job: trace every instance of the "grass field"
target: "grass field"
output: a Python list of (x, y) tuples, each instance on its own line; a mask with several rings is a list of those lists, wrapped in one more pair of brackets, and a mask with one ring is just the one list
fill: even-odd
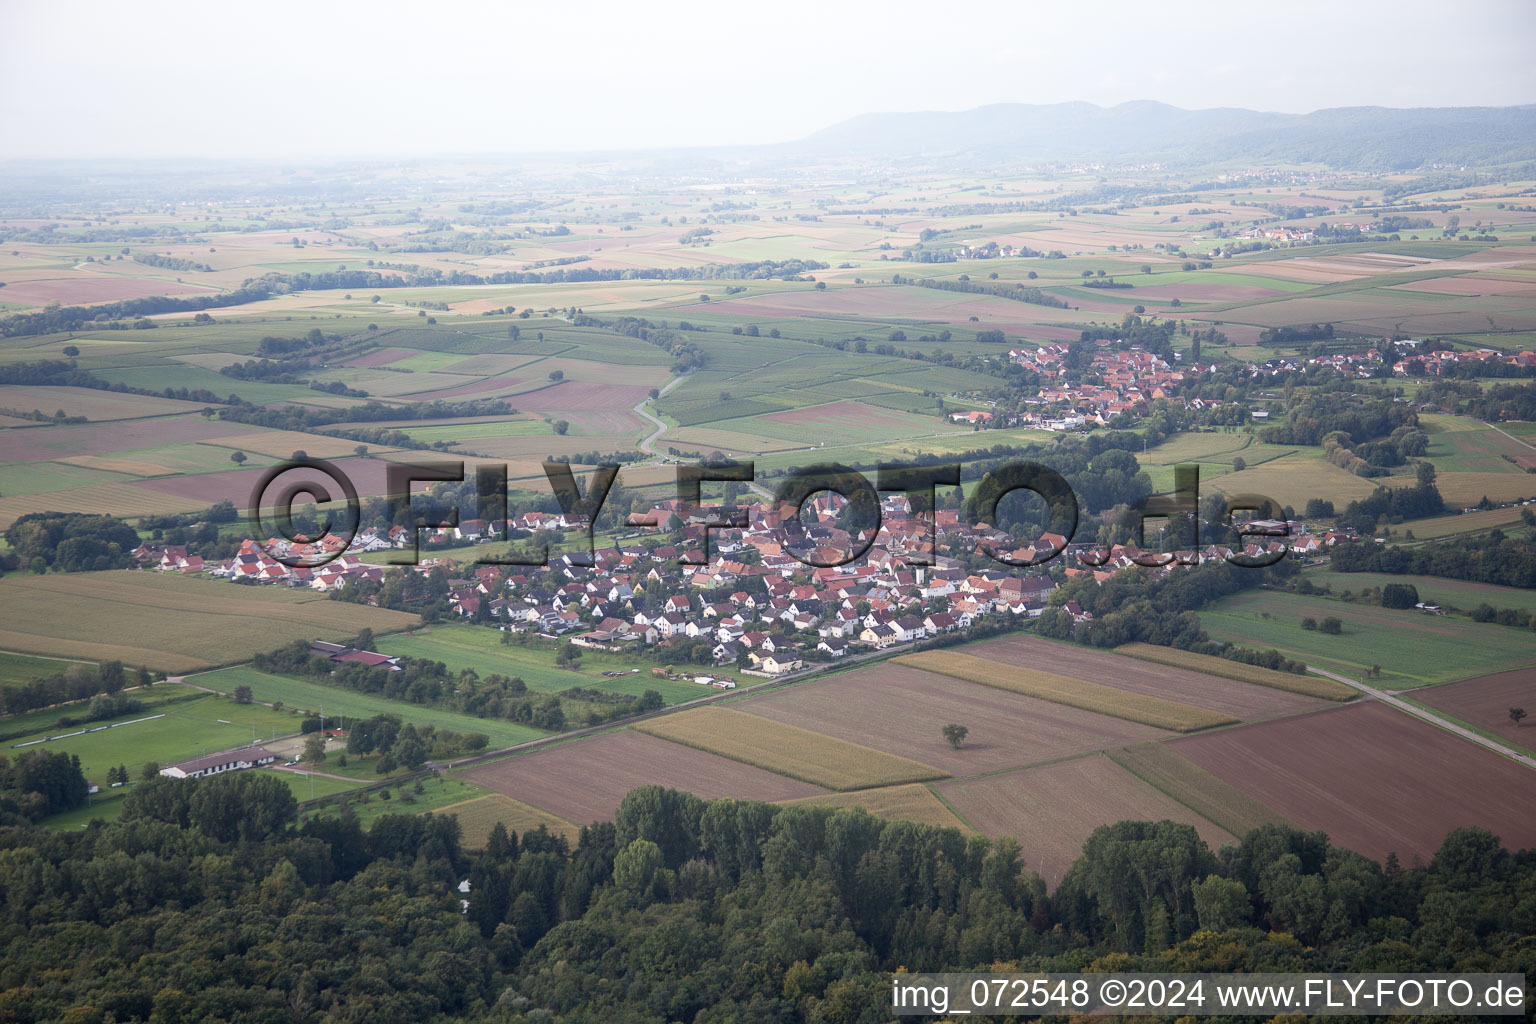
[[(532, 692), (556, 693), (577, 686), (638, 697), (648, 690), (657, 690), (668, 705), (691, 700), (712, 692), (695, 684), (657, 679), (651, 675), (651, 662), (617, 653), (588, 650), (582, 652), (580, 668), (573, 670), (555, 668), (553, 647), (502, 644), (499, 629), (451, 624), (380, 639), (376, 645), (380, 653), (441, 661), (454, 673), (470, 667), (482, 676), (494, 673), (522, 678)], [(618, 677), (602, 677), (602, 671), (624, 671), (639, 668), (641, 672)], [(710, 674), (738, 678), (732, 670), (724, 669)]]
[(494, 719), (487, 719), (351, 691), (306, 680), (264, 673), (247, 665), (190, 676), (188, 682), (224, 693), (231, 693), (240, 685), (251, 686), (253, 700), (266, 703), (281, 701), (285, 706), (333, 717), (357, 718), (385, 714), (399, 715), (405, 721), (463, 733), (478, 732), (490, 736), (490, 750), (509, 746), (543, 736), (543, 732), (521, 724)]
[(701, 707), (637, 723), (633, 728), (645, 733), (837, 791), (844, 791), (942, 778), (948, 773), (925, 764), (793, 726), (721, 707)]
[(489, 794), (438, 808), (434, 813), (455, 815), (460, 822), (462, 843), (468, 849), (480, 849), (484, 847), (496, 824), (500, 823), (512, 834), (517, 835), (543, 827), (553, 834), (562, 835), (574, 845), (580, 831), (580, 826), (502, 794)]
[(786, 805), (810, 804), (840, 808), (860, 808), (882, 818), (910, 821), (918, 824), (973, 830), (924, 784), (909, 784), (785, 801)]
[(1207, 674), (1333, 701), (1347, 701), (1357, 696), (1358, 691), (1329, 679), (1274, 670), (1220, 658), (1152, 644), (1132, 643), (1115, 649), (1116, 653), (1160, 664), (1189, 669)]
[(66, 670), (70, 665), (83, 663), (70, 660), (39, 657), (0, 651), (0, 688), (22, 684)]
[[(1406, 610), (1401, 611), (1274, 591), (1251, 591), (1224, 598), (1198, 614), (1211, 637), (1262, 649), (1277, 648), (1283, 655), (1359, 679), (1373, 665), (1380, 665), (1383, 674), (1371, 683), (1389, 688), (1404, 688), (1469, 678), (1536, 663), (1536, 645), (1529, 631)], [(1334, 615), (1343, 621), (1343, 634), (1334, 636), (1300, 627), (1302, 617), (1318, 619)]]
[(1470, 611), (1484, 602), (1496, 608), (1514, 608), (1536, 613), (1536, 591), (1432, 576), (1379, 573), (1348, 573), (1329, 570), (1317, 570), (1306, 573), (1306, 579), (1319, 586), (1327, 585), (1335, 594), (1347, 591), (1359, 592), (1369, 588), (1379, 588), (1393, 583), (1413, 585), (1422, 601)]
[(1240, 839), (1254, 829), (1270, 823), (1286, 824), (1285, 818), (1261, 802), (1245, 794), (1200, 768), (1177, 753), (1171, 745), (1159, 742), (1151, 742), (1106, 752), (1112, 760), (1153, 787)]
[(243, 660), (296, 639), (348, 640), (365, 626), (381, 633), (414, 625), (420, 620), (410, 614), (329, 600), (311, 591), (286, 591), (130, 570), (0, 578), (0, 604), (8, 610), (0, 629), (0, 647), (17, 652), (99, 660), (118, 659), (126, 663), (174, 673)]
[(1010, 665), (948, 650), (913, 653), (892, 659), (897, 663), (994, 687), (1085, 710), (1178, 732), (1188, 732), (1235, 723), (1238, 719), (1199, 707), (1016, 665)]
[[(487, 791), (457, 775), (449, 773), (435, 773), (421, 779), (422, 793), (415, 793), (415, 781), (388, 786), (389, 798), (382, 796), (384, 790), (361, 791), (347, 799), (352, 813), (365, 829), (385, 814), (420, 814), (485, 796)], [(340, 814), (339, 803), (333, 802), (307, 812), (307, 816), (326, 816)]]

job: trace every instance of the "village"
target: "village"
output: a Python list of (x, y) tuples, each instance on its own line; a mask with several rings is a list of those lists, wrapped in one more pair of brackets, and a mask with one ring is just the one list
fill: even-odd
[[(1136, 565), (1157, 573), (1244, 555), (1313, 558), (1352, 536), (1339, 532), (1309, 533), (1302, 524), (1290, 524), (1292, 536), (1235, 549), (1221, 544), (1184, 552), (1166, 566), (1129, 544), (1102, 548), (1049, 533), (1026, 545), (988, 525), (966, 523), (956, 509), (938, 509), (932, 516), (914, 515), (904, 494), (885, 497), (879, 531), (849, 533), (836, 525), (845, 501), (826, 491), (805, 502), (804, 511), (758, 503), (723, 507), (664, 502), (631, 520), (646, 522), (617, 545), (553, 555), (546, 565), (488, 564), (503, 554), (476, 559), (472, 548), (505, 541), (509, 530), (579, 539), (585, 525), (574, 517), (531, 512), (500, 523), (463, 519), (457, 527), (420, 530), (424, 556), (417, 565), (397, 568), (368, 563), (363, 553), (410, 547), (416, 538), (404, 527), (362, 530), (345, 551), (320, 567), (285, 564), (333, 553), (336, 537), (311, 545), (246, 539), (234, 557), (211, 565), (182, 546), (144, 545), (136, 554), (145, 569), (210, 576), (248, 585), (305, 587), (325, 593), (385, 582), (386, 573), (412, 573), (438, 581), (451, 616), (513, 632), (604, 650), (640, 650), (679, 663), (727, 666), (774, 678), (858, 654), (923, 642), (986, 622), (997, 629), (1044, 614), (1061, 582), (1086, 574), (1099, 583)], [(1093, 616), (1069, 601), (1062, 607), (1080, 623)], [(1278, 532), (1288, 524), (1255, 521), (1249, 529)], [(959, 549), (990, 552), (992, 559), (957, 557)], [(844, 553), (868, 548), (854, 561), (833, 565)]]

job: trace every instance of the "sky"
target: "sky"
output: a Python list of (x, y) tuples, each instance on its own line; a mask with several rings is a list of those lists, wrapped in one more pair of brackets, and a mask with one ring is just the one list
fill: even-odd
[(965, 109), (989, 103), (1156, 100), (1188, 108), (1227, 106), (1295, 113), (1336, 106), (1510, 105), (1536, 102), (1536, 4), (1529, 0), (1345, 0), (1244, 3), (1177, 0), (969, 3), (709, 2), (334, 2), (190, 3), (159, 0), (0, 0), (0, 158), (347, 158), (785, 143), (862, 112)]

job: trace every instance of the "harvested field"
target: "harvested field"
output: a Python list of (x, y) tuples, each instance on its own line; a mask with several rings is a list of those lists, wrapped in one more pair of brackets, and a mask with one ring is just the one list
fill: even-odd
[(1168, 820), (1193, 825), (1212, 849), (1236, 841), (1233, 835), (1181, 805), (1104, 756), (1092, 755), (1052, 764), (941, 784), (935, 790), (969, 824), (986, 835), (1012, 835), (1020, 840), (1025, 865), (1054, 887), (1082, 852), (1082, 846), (1094, 828), (1124, 820)]
[(843, 808), (861, 808), (881, 818), (903, 820), (925, 825), (972, 830), (945, 805), (925, 784), (909, 784), (847, 793), (810, 797), (784, 802), (788, 804), (810, 804)]
[(640, 785), (655, 784), (690, 792), (706, 800), (724, 797), (768, 801), (780, 801), (821, 794), (819, 787), (626, 728), (467, 769), (463, 773), (470, 781), (581, 825), (610, 819), (625, 794)]
[(1105, 752), (1116, 763), (1160, 791), (1238, 838), (1265, 824), (1286, 822), (1282, 815), (1260, 802), (1234, 788), (1180, 755), (1168, 743), (1150, 742)]
[(1204, 708), (1135, 693), (1074, 678), (946, 650), (913, 653), (895, 658), (895, 662), (1093, 712), (1180, 732), (1187, 732), (1235, 723), (1237, 719)]
[[(230, 500), (239, 508), (247, 508), (254, 488), (266, 470), (254, 468), (138, 482), (128, 486), (194, 501), (205, 507), (221, 500)], [(368, 457), (360, 458), (354, 457), (336, 461), (337, 468), (351, 479), (360, 495), (384, 494), (386, 490), (386, 461)], [(303, 478), (323, 482), (334, 499), (339, 498), (338, 486), (324, 474), (306, 469)], [(269, 488), (267, 498), (274, 498), (281, 487), (299, 479), (299, 469), (285, 475), (281, 484)]]
[(634, 406), (648, 397), (649, 388), (645, 386), (596, 383), (583, 381), (565, 381), (555, 385), (507, 398), (519, 411), (549, 414), (568, 420), (582, 434), (615, 436), (635, 434), (648, 429), (643, 421), (632, 412)]
[(942, 778), (948, 773), (919, 762), (762, 717), (720, 707), (701, 707), (637, 723), (633, 728), (650, 735), (735, 760), (825, 788), (842, 791)]
[[(196, 412), (203, 408), (202, 404), (172, 399), (86, 388), (38, 385), (7, 385), (0, 394), (0, 408), (23, 412), (41, 411), (51, 415), (61, 408), (67, 416), (83, 416), (90, 420), (118, 420)], [(242, 426), (238, 429), (249, 431), (248, 427)], [(82, 454), (77, 451), (65, 454)]]
[(449, 805), (432, 813), (456, 816), (459, 820), (463, 845), (471, 850), (484, 848), (496, 824), (500, 823), (511, 833), (517, 835), (543, 827), (553, 834), (561, 835), (574, 845), (580, 832), (580, 826), (501, 794), (493, 794)]
[(1032, 636), (1020, 635), (1000, 638), (967, 648), (976, 655), (1010, 664), (1040, 666), (1063, 675), (1090, 681), (1112, 679), (1116, 688), (1138, 694), (1178, 701), (1247, 721), (1318, 706), (1313, 699), (1300, 695), (1238, 683), (1191, 670), (1124, 659), (1112, 653)]
[(207, 421), (199, 417), (177, 417), (127, 422), (33, 427), (22, 431), (7, 431), (0, 435), (0, 462), (38, 462), (72, 456), (107, 455), (119, 452), (142, 450), (165, 444), (193, 442), (252, 432), (248, 425)]
[(1536, 772), (1422, 721), (1373, 701), (1173, 742), (1175, 751), (1301, 826), (1326, 832), (1334, 842), (1379, 860), (1394, 851), (1404, 863), (1431, 857), (1451, 830), (1467, 826), (1487, 827), (1511, 849), (1536, 847)]
[(129, 476), (148, 477), (177, 474), (178, 470), (155, 462), (129, 458), (118, 458), (86, 455), (57, 459), (55, 463), (122, 474)]
[(1279, 671), (1202, 654), (1144, 643), (1134, 643), (1115, 648), (1116, 653), (1164, 665), (1181, 668), (1313, 697), (1340, 702), (1354, 699), (1359, 693), (1353, 688), (1326, 678)]
[(65, 306), (96, 303), (103, 303), (154, 296), (208, 294), (216, 289), (169, 281), (121, 276), (90, 275), (80, 274), (73, 277), (13, 282), (5, 289), (5, 301), (10, 304), (24, 306), (44, 306), (51, 302), (58, 302)]
[[(318, 594), (286, 594), (197, 579), (156, 579), (156, 574), (121, 570), (27, 577), (11, 576), (0, 580), (0, 604), (8, 610), (0, 634), (0, 648), (25, 653), (103, 660), (117, 658), (128, 664), (175, 672), (241, 660), (295, 639), (320, 637), (341, 640), (355, 635), (364, 625), (382, 633), (418, 624), (416, 615), (330, 601)], [(104, 637), (123, 638), (127, 643), (101, 642)]]
[[(996, 688), (893, 663), (817, 681), (810, 681), (733, 704), (742, 711), (923, 762), (957, 775), (969, 775), (1027, 765), (1168, 735), (1164, 730)], [(952, 749), (940, 733), (943, 724), (964, 723), (970, 731), (960, 749)]]
[(1440, 472), (1436, 478), (1436, 486), (1441, 492), (1448, 506), (1470, 507), (1478, 505), (1485, 496), (1493, 502), (1511, 502), (1536, 497), (1536, 475), (1520, 472), (1512, 464), (1507, 472)]
[(1229, 495), (1243, 493), (1264, 495), (1282, 504), (1300, 508), (1312, 497), (1326, 498), (1342, 509), (1349, 501), (1367, 497), (1375, 491), (1377, 484), (1348, 472), (1321, 459), (1302, 455), (1282, 457), (1239, 472), (1225, 475), (1211, 482), (1213, 489)]
[(411, 350), (396, 348), (382, 348), (368, 352), (363, 355), (345, 361), (339, 365), (357, 368), (367, 368), (385, 366), (417, 354)]
[(1414, 699), (1446, 713), (1475, 728), (1492, 733), (1527, 750), (1536, 752), (1536, 722), (1531, 725), (1518, 724), (1511, 720), (1508, 713), (1509, 709), (1519, 707), (1536, 713), (1536, 669), (1521, 669), (1424, 689), (1413, 694)]

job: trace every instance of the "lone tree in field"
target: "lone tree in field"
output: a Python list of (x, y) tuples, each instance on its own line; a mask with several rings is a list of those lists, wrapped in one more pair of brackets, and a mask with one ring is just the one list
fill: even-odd
[(323, 762), (326, 757), (325, 745), (327, 736), (322, 732), (314, 732), (306, 739), (304, 747), (304, 760), (309, 763), (316, 764)]
[(240, 685), (235, 688), (234, 695), (235, 702), (239, 704), (249, 704), (252, 700), (252, 694), (251, 687), (247, 685)]
[(236, 450), (230, 457), (230, 460), (238, 464), (242, 464), (247, 461), (247, 457), (243, 451)]
[(968, 734), (968, 728), (962, 725), (954, 724), (949, 724), (942, 727), (942, 733), (953, 749), (959, 749)]
[(1509, 718), (1517, 727), (1521, 726), (1523, 719), (1527, 717), (1527, 713), (1523, 707), (1511, 707), (1508, 712)]
[(1330, 616), (1323, 619), (1319, 625), (1319, 629), (1322, 633), (1330, 635), (1340, 635), (1343, 630), (1343, 622), (1337, 617)]

